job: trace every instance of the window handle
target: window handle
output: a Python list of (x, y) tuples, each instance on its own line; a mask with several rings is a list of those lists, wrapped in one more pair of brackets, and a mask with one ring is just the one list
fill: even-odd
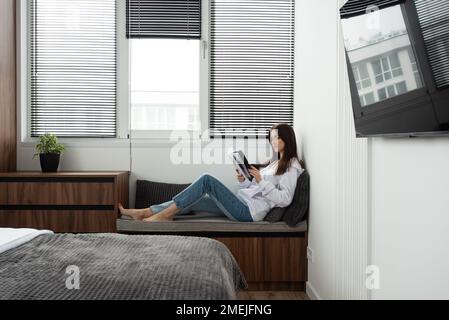
[(206, 39), (205, 41), (204, 39), (202, 42), (202, 58), (205, 59), (206, 59), (207, 43)]

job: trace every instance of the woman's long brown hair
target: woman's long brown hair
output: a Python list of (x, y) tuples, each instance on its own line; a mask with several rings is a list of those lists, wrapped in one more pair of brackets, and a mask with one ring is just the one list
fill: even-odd
[(269, 133), (269, 138), (271, 135), (273, 130), (277, 128), (277, 133), (279, 138), (283, 140), (284, 144), (284, 152), (282, 158), (278, 152), (279, 163), (278, 164), (276, 175), (280, 175), (284, 174), (291, 165), (294, 158), (298, 159), (300, 164), (303, 169), (305, 169), (305, 165), (304, 161), (299, 159), (297, 152), (297, 145), (295, 133), (293, 129), (290, 125), (283, 123), (279, 123), (281, 124), (276, 124), (271, 127)]

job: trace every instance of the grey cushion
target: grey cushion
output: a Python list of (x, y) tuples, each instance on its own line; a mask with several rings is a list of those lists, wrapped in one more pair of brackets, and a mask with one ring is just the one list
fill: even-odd
[(309, 196), (310, 178), (307, 170), (304, 170), (302, 174), (298, 178), (293, 199), (291, 204), (285, 208), (275, 207), (267, 214), (264, 220), (271, 222), (285, 221), (289, 226), (295, 226), (303, 220), (307, 218), (309, 207)]
[(221, 217), (203, 213), (196, 213), (192, 215), (181, 215), (175, 216), (174, 220), (170, 222), (145, 222), (131, 219), (125, 216), (117, 220), (117, 230), (121, 233), (156, 234), (179, 233), (192, 233), (196, 234), (207, 233), (239, 233), (247, 235), (254, 233), (262, 233), (266, 234), (275, 233), (301, 233), (307, 231), (307, 222), (303, 221), (294, 227), (290, 227), (283, 221), (272, 223), (266, 221), (254, 222), (246, 222), (232, 221), (225, 217)]
[(264, 221), (272, 222), (276, 222), (281, 221), (284, 215), (286, 208), (276, 207), (275, 207), (271, 209), (266, 216), (265, 215)]

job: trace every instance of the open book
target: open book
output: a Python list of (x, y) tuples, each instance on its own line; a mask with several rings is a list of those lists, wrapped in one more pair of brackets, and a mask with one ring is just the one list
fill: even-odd
[(234, 164), (236, 168), (244, 177), (250, 181), (252, 181), (253, 177), (249, 172), (249, 168), (251, 167), (246, 157), (242, 151), (238, 150), (239, 151), (233, 151), (231, 154), (232, 159)]

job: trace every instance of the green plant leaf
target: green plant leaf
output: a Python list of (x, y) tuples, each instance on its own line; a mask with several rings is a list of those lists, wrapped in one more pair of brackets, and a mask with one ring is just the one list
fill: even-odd
[(36, 155), (40, 154), (44, 154), (53, 153), (60, 154), (65, 150), (65, 146), (62, 144), (58, 142), (56, 135), (48, 133), (39, 137), (38, 143), (36, 146), (36, 152), (33, 157), (33, 159)]

